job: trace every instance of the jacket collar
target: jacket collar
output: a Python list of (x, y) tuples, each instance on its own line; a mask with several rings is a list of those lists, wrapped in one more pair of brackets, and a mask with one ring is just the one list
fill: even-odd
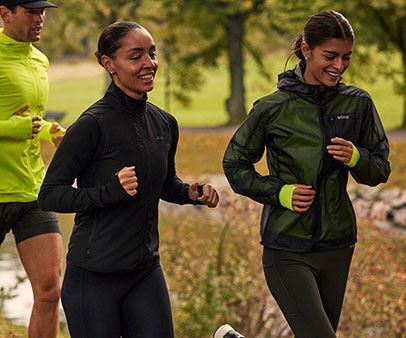
[(11, 54), (15, 53), (20, 54), (29, 54), (32, 50), (32, 43), (28, 42), (23, 42), (17, 41), (13, 39), (7, 35), (3, 33), (3, 29), (0, 29), (0, 47), (3, 48), (7, 49), (7, 52)]
[(321, 84), (319, 85), (313, 85), (307, 84), (304, 80), (304, 72), (306, 66), (304, 62), (300, 62), (293, 70), (289, 70), (283, 73), (279, 74), (278, 79), (278, 89), (293, 92), (299, 94), (310, 96), (318, 96), (321, 94), (325, 93), (328, 95), (333, 95), (337, 93), (337, 89), (344, 84), (339, 82), (335, 87), (328, 87)]
[(112, 81), (106, 92), (105, 96), (113, 96), (121, 105), (125, 107), (128, 112), (136, 114), (144, 114), (146, 110), (146, 105), (148, 97), (145, 93), (144, 99), (138, 100), (133, 98), (124, 93), (116, 84)]

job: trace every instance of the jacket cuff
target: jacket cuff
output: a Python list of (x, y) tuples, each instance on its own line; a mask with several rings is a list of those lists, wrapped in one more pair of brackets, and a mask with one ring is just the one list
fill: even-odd
[(65, 129), (61, 127), (62, 128), (58, 131), (54, 133), (51, 133), (50, 130), (52, 126), (52, 123), (44, 120), (42, 120), (41, 123), (41, 129), (39, 135), (40, 139), (46, 140), (47, 141), (52, 144), (54, 144), (53, 142), (53, 138), (57, 136), (64, 135), (66, 131)]
[(292, 202), (293, 193), (296, 188), (296, 186), (295, 185), (285, 184), (281, 189), (279, 193), (279, 201), (282, 206), (294, 212)]
[[(205, 205), (205, 204), (197, 200), (192, 200), (189, 196), (188, 192), (189, 190), (190, 184), (185, 184), (186, 187), (185, 192), (185, 199), (184, 204), (191, 204), (196, 206), (197, 205)], [(199, 184), (199, 191), (202, 191), (202, 188), (204, 184)]]
[(106, 198), (105, 203), (111, 205), (117, 203), (128, 195), (127, 193), (121, 184), (120, 185), (119, 179), (117, 175), (115, 175), (107, 186), (107, 194)]
[(353, 151), (352, 156), (350, 162), (349, 162), (345, 164), (350, 168), (352, 168), (359, 162), (360, 158), (360, 153), (359, 151), (354, 144), (350, 143), (352, 144)]

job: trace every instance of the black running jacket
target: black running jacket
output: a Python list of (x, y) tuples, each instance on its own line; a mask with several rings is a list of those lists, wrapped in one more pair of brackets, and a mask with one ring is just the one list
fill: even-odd
[[(158, 259), (158, 204), (160, 199), (179, 204), (199, 204), (188, 197), (188, 184), (184, 184), (178, 177), (175, 170), (175, 155), (178, 139), (178, 128), (176, 120), (170, 115), (145, 100), (135, 100), (128, 96), (112, 83), (103, 98), (86, 110), (68, 130), (57, 150), (50, 165), (39, 194), (39, 204), (42, 209), (65, 213), (76, 212), (74, 228), (70, 240), (67, 260), (71, 263), (93, 271), (118, 273), (129, 271), (155, 263)], [(136, 174), (138, 178), (138, 193), (132, 197), (127, 194), (115, 174), (126, 166), (135, 166)], [(77, 188), (72, 186), (76, 178)]]

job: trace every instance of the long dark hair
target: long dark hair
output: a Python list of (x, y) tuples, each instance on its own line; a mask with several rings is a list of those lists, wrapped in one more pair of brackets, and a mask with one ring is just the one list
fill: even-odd
[(98, 41), (98, 49), (95, 54), (100, 65), (104, 66), (101, 61), (102, 56), (105, 55), (111, 58), (114, 57), (115, 52), (121, 47), (121, 40), (128, 32), (140, 29), (143, 29), (143, 27), (137, 23), (133, 22), (125, 21), (118, 21), (106, 27), (101, 34)]
[(305, 62), (305, 58), (301, 50), (301, 45), (303, 41), (307, 43), (310, 49), (313, 49), (323, 43), (327, 40), (335, 38), (342, 38), (349, 39), (353, 41), (355, 37), (354, 32), (350, 23), (341, 13), (334, 11), (322, 11), (310, 17), (305, 26), (302, 33), (297, 36), (293, 45), (293, 51), (287, 60), (285, 65), (285, 69), (290, 58), (294, 53), (301, 61)]

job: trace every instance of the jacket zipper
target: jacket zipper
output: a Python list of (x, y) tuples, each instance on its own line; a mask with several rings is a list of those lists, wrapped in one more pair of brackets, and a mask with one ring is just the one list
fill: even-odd
[(318, 100), (318, 112), (319, 122), (323, 139), (323, 146), (321, 164), (321, 169), (320, 173), (317, 178), (316, 189), (316, 193), (314, 203), (314, 221), (312, 231), (312, 250), (318, 250), (319, 246), (321, 231), (321, 213), (320, 190), (321, 184), (326, 176), (326, 172), (327, 152), (326, 147), (330, 141), (327, 138), (326, 126), (324, 122), (324, 116), (326, 112), (325, 105), (325, 100), (324, 87), (321, 87)]
[[(36, 115), (42, 115), (38, 113), (38, 110), (39, 96), (39, 89), (37, 83), (36, 70), (34, 69), (33, 60), (32, 58), (28, 58), (30, 59), (26, 59), (27, 64), (31, 77), (32, 81), (31, 83), (33, 87), (34, 91), (34, 95), (35, 99), (34, 100), (34, 104), (30, 106), (31, 116), (32, 118), (34, 113)], [(32, 161), (28, 161), (29, 164), (31, 168), (31, 172), (33, 172), (33, 165)], [(33, 186), (35, 186), (35, 181), (32, 175), (31, 180), (32, 187)], [(37, 135), (37, 139), (39, 139), (39, 135)]]
[[(146, 112), (140, 116), (141, 134), (144, 142), (146, 159), (147, 165), (147, 181), (144, 186), (149, 186), (151, 169), (150, 155), (149, 148), (147, 142), (147, 132), (146, 134), (147, 127)], [(148, 264), (150, 259), (150, 254), (148, 248), (149, 224), (150, 219), (149, 214), (149, 206), (150, 202), (149, 198), (148, 189), (145, 189), (145, 203), (146, 203), (145, 207), (146, 223), (144, 226), (144, 243), (143, 258), (148, 260)]]

